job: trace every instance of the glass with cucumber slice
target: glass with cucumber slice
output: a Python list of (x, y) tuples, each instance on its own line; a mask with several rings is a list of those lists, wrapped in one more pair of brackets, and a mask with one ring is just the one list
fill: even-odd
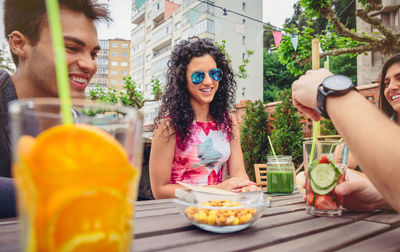
[(313, 215), (334, 216), (342, 215), (342, 197), (335, 193), (335, 187), (343, 181), (344, 173), (344, 165), (334, 164), (326, 155), (322, 155), (320, 159), (313, 162), (309, 165), (308, 174), (306, 181), (306, 196), (307, 212)]

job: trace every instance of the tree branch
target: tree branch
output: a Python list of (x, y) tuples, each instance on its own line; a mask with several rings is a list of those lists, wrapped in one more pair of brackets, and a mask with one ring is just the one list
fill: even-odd
[(388, 40), (392, 41), (396, 40), (395, 39), (392, 32), (382, 24), (382, 22), (380, 19), (369, 16), (365, 10), (363, 9), (358, 9), (355, 14), (367, 23), (371, 24), (376, 27), (378, 31), (384, 35)]
[[(343, 54), (353, 54), (355, 53), (360, 54), (367, 51), (378, 51), (379, 47), (375, 44), (365, 44), (367, 45), (362, 45), (357, 47), (349, 48), (342, 48), (329, 50), (322, 53), (320, 53), (320, 58), (324, 58), (329, 55), (332, 56), (337, 56)], [(299, 61), (298, 62), (299, 66), (303, 66), (306, 64), (311, 62), (312, 58), (311, 56), (307, 58)]]
[(370, 3), (371, 9), (371, 10), (375, 11), (380, 10), (383, 8), (382, 4), (382, 0), (368, 0), (369, 5)]
[(336, 15), (336, 14), (333, 10), (331, 5), (328, 5), (327, 7), (320, 10), (321, 14), (326, 17), (329, 21), (333, 23), (336, 30), (340, 35), (347, 37), (349, 37), (360, 42), (373, 43), (379, 42), (379, 38), (373, 37), (375, 36), (362, 35), (355, 32), (353, 32), (347, 28), (346, 28), (344, 24), (340, 22)]
[(134, 92), (132, 89), (129, 95), (129, 100), (133, 101), (138, 109), (141, 109), (143, 106), (143, 102), (141, 102), (135, 95), (134, 97)]

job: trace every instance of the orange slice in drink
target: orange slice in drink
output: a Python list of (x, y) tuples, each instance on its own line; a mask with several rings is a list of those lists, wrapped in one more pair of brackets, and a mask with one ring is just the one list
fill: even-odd
[(129, 162), (126, 154), (122, 146), (110, 135), (104, 131), (88, 125), (60, 125), (47, 130), (38, 136), (31, 153), (30, 160), (30, 164), (34, 180), (41, 193), (50, 193), (54, 190), (67, 187), (74, 185), (85, 187), (89, 187), (107, 186), (113, 188), (118, 188), (124, 191), (134, 175), (135, 171)]
[(130, 240), (130, 228), (131, 206), (122, 196), (115, 192), (111, 191), (95, 191), (85, 193), (65, 204), (57, 213), (52, 220), (50, 229), (51, 243), (51, 247), (53, 251), (126, 251)]
[[(33, 216), (35, 241), (39, 251), (126, 251), (130, 238), (130, 226), (132, 215), (132, 194), (131, 190), (136, 171), (130, 163), (122, 146), (110, 135), (104, 131), (88, 125), (59, 125), (42, 132), (36, 139), (20, 140), (19, 144), (21, 159), (16, 163), (17, 170), (26, 170), (26, 173), (19, 173), (18, 177), (26, 177), (29, 173), (30, 184), (36, 194), (35, 210), (33, 213), (28, 207), (29, 215)], [(29, 147), (25, 148), (29, 141)]]

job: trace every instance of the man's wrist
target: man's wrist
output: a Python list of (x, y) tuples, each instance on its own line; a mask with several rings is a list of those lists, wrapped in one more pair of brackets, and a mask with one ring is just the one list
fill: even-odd
[(337, 106), (337, 104), (341, 103), (346, 100), (354, 96), (355, 96), (359, 95), (357, 91), (356, 90), (352, 90), (341, 96), (328, 96), (326, 100), (326, 111), (328, 115), (329, 113), (330, 118), (334, 117), (334, 114), (340, 113), (342, 111), (338, 111), (338, 107), (339, 108), (342, 106)]
[(324, 118), (330, 119), (326, 108), (327, 98), (332, 96), (337, 97), (343, 96), (352, 90), (355, 90), (355, 87), (349, 77), (342, 75), (332, 75), (324, 79), (318, 87), (317, 92), (317, 110), (321, 116), (326, 117)]

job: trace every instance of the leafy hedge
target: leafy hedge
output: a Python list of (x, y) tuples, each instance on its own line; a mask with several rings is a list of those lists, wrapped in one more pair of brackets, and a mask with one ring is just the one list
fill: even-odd
[(241, 129), (241, 145), (243, 153), (246, 170), (251, 180), (255, 181), (254, 166), (255, 163), (265, 163), (266, 159), (269, 149), (268, 141), (267, 137), (269, 133), (268, 125), (269, 121), (269, 115), (266, 111), (264, 105), (261, 101), (257, 101), (253, 103), (249, 101), (246, 107), (245, 112)]

